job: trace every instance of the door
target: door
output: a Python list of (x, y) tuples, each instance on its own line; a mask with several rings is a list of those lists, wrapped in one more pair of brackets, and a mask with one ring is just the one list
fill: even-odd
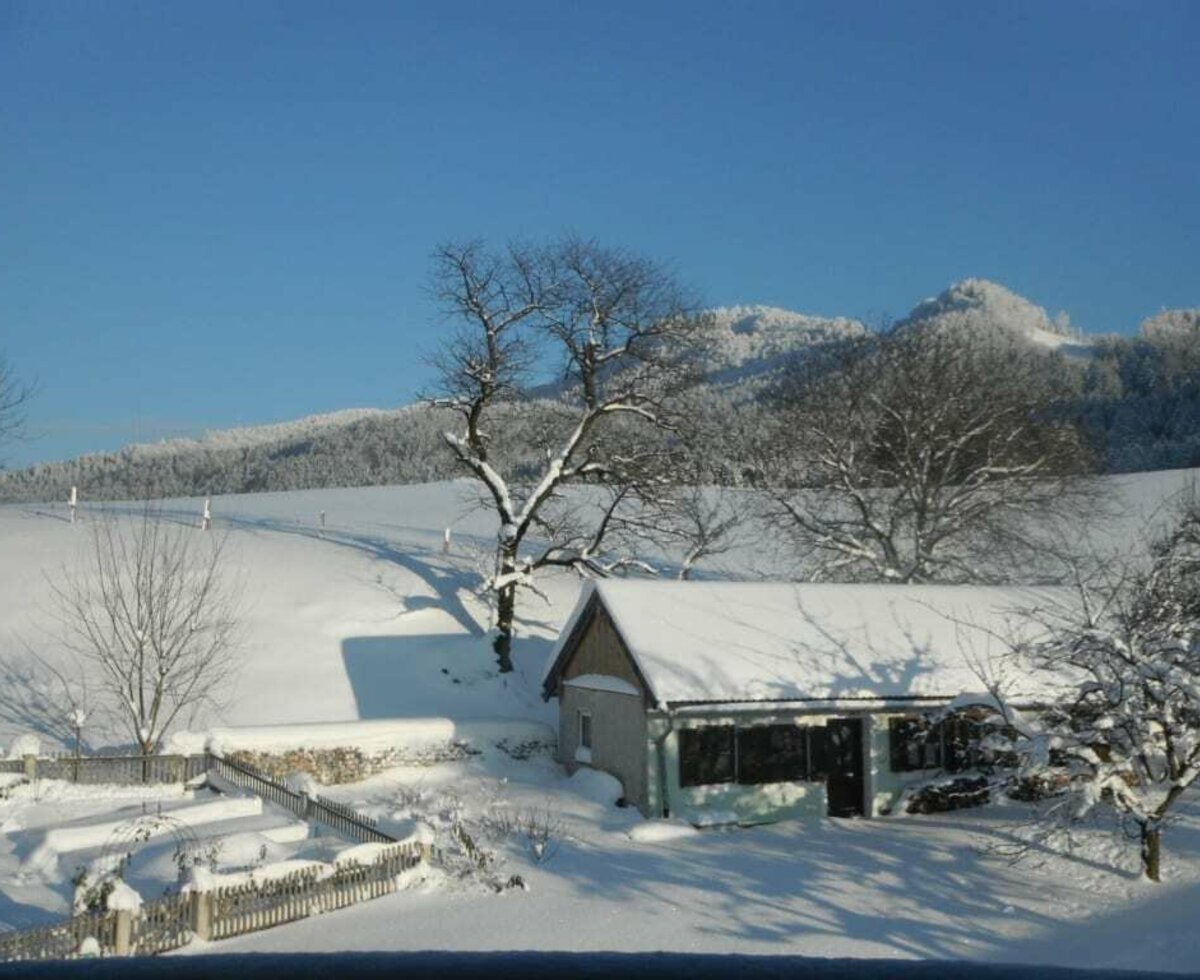
[(826, 725), (827, 778), (826, 789), (829, 816), (838, 817), (862, 816), (864, 812), (863, 724), (861, 719), (831, 719)]

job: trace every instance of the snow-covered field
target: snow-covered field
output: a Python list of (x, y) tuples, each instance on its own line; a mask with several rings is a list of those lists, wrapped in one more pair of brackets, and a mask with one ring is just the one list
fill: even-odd
[[(522, 760), (491, 750), (458, 762), (395, 770), (328, 792), (389, 820), (417, 816), (446, 831), (457, 819), (496, 857), (486, 873), (455, 863), (417, 889), (336, 914), (213, 946), (213, 950), (509, 948), (734, 951), (863, 956), (958, 957), (1190, 970), (1200, 967), (1200, 942), (1182, 918), (1200, 896), (1200, 810), (1188, 810), (1166, 836), (1168, 882), (1157, 889), (1139, 882), (1126, 853), (1106, 830), (1087, 835), (1074, 855), (1036, 851), (1011, 866), (993, 848), (1020, 831), (1024, 818), (1018, 811), (847, 822), (827, 821), (700, 833), (645, 821), (610, 804), (613, 796), (602, 778), (569, 778), (543, 753)], [(193, 729), (439, 717), (455, 725), (510, 718), (554, 724), (557, 710), (541, 701), (539, 684), (546, 656), (578, 593), (579, 581), (567, 573), (545, 579), (546, 599), (523, 599), (513, 675), (496, 675), (486, 635), (488, 609), (474, 594), (495, 531), (487, 515), (474, 511), (470, 484), (449, 484), (221, 497), (213, 502), (217, 527), (229, 530), (231, 563), (243, 582), (245, 628), (239, 675), (222, 710), (192, 720)], [(48, 582), (85, 544), (91, 509), (72, 527), (62, 507), (0, 506), (0, 654), (17, 658), (27, 645), (55, 657)], [(140, 800), (93, 799), (83, 790), (58, 787), (59, 801), (3, 800), (0, 926), (18, 927), (41, 919), (70, 899), (59, 857), (57, 879), (24, 863), (53, 824), (110, 820), (116, 805), (141, 807)], [(1110, 545), (1131, 542), (1144, 522), (1196, 475), (1174, 471), (1108, 479), (1121, 513), (1092, 534)], [(0, 747), (31, 731), (47, 736), (52, 709), (34, 677), (9, 670), (0, 686)], [(748, 543), (710, 571), (740, 576), (769, 574), (774, 557)], [(173, 872), (166, 854), (144, 879), (150, 892)], [(198, 520), (200, 501), (176, 501), (168, 506), (181, 520)], [(228, 845), (232, 867), (257, 849), (243, 841)], [(529, 886), (494, 894), (488, 882), (506, 882), (516, 874)], [(270, 858), (289, 859), (307, 845), (296, 839)], [(237, 819), (290, 822), (269, 810)], [(543, 861), (535, 861), (532, 843), (547, 830)], [(444, 528), (452, 527), (450, 550), (443, 551)], [(116, 736), (93, 730), (97, 744)], [(166, 799), (163, 807), (197, 802)]]

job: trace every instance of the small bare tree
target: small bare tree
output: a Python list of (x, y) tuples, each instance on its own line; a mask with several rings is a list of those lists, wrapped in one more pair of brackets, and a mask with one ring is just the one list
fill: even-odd
[(1073, 822), (1100, 806), (1112, 808), (1139, 841), (1142, 867), (1147, 879), (1161, 880), (1161, 834), (1172, 808), (1200, 776), (1200, 506), (1194, 501), (1184, 509), (1175, 525), (1151, 546), (1149, 561), (1140, 567), (1111, 565), (1099, 575), (1076, 582), (1077, 603), (1033, 611), (1050, 637), (1032, 648), (1035, 666), (1071, 680), (1067, 692), (1044, 717), (1045, 732), (1027, 748), (1026, 775), (1047, 772), (1067, 787), (1066, 796), (1047, 809), (1051, 823)]
[(234, 670), (238, 617), (237, 593), (226, 573), (223, 538), (169, 522), (149, 506), (131, 525), (117, 518), (95, 522), (83, 559), (51, 582), (62, 641), (94, 679), (93, 684), (144, 756), (154, 753), (173, 723), (215, 703)]
[(32, 386), (19, 380), (4, 357), (0, 354), (0, 447), (21, 434), (25, 421), (25, 407), (34, 394), (34, 390)]
[[(510, 654), (518, 587), (532, 587), (534, 571), (550, 565), (569, 566), (588, 574), (605, 573), (599, 551), (621, 508), (634, 505), (661, 480), (657, 474), (670, 454), (662, 434), (679, 423), (671, 398), (695, 379), (688, 344), (700, 323), (693, 306), (663, 266), (625, 252), (572, 238), (544, 247), (513, 246), (492, 253), (478, 243), (442, 246), (435, 255), (433, 290), (455, 330), (436, 358), (441, 388), (432, 402), (457, 412), (462, 428), (445, 433), (445, 441), (460, 466), (479, 481), (499, 523), (494, 573), (487, 582), (497, 601), (496, 648), (501, 672), (512, 669)], [(531, 422), (544, 454), (537, 469), (515, 467), (504, 455), (504, 427)], [(564, 495), (567, 487), (598, 484), (615, 490), (602, 505), (586, 513)], [(530, 397), (529, 386), (538, 379), (534, 367), (558, 369), (559, 382), (539, 398)], [(527, 539), (537, 539), (535, 554), (524, 553)]]
[(899, 582), (995, 580), (1007, 566), (1025, 565), (1034, 556), (1039, 527), (1080, 499), (1082, 484), (1076, 479), (1088, 461), (1075, 428), (1060, 411), (1065, 395), (1052, 360), (1003, 336), (962, 335), (943, 329), (906, 325), (887, 333), (836, 343), (796, 363), (774, 395), (779, 412), (775, 437), (760, 442), (768, 521), (788, 535), (809, 578)]

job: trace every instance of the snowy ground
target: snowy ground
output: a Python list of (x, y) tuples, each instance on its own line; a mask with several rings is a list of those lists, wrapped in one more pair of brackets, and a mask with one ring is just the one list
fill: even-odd
[[(448, 869), (419, 888), (342, 912), (192, 951), (245, 952), (363, 950), (579, 950), (777, 953), (823, 956), (963, 959), (1191, 971), (1200, 966), (1200, 939), (1190, 924), (1200, 895), (1200, 808), (1192, 807), (1170, 832), (1170, 881), (1155, 888), (1138, 879), (1135, 854), (1102, 826), (1081, 835), (1072, 853), (1036, 849), (1013, 865), (1005, 848), (1029, 836), (1028, 812), (1019, 808), (867, 821), (798, 821), (766, 827), (699, 831), (675, 823), (644, 820), (611, 804), (617, 792), (599, 774), (583, 772), (569, 779), (547, 759), (476, 758), (467, 762), (393, 772), (330, 792), (386, 819), (420, 815), (439, 829)], [(451, 846), (444, 827), (456, 816), (495, 860), (481, 874)], [(521, 829), (531, 819), (535, 831), (552, 828), (542, 862), (534, 861), (531, 837)], [(505, 882), (516, 874), (529, 886), (493, 894), (487, 882)]]
[(132, 854), (122, 879), (146, 901), (178, 885), (192, 865), (220, 874), (294, 866), (297, 861), (329, 861), (351, 845), (333, 834), (315, 836), (308, 825), (250, 795), (219, 795), (203, 788), (185, 789), (179, 786), (76, 786), (52, 779), (14, 785), (5, 777), (0, 803), (0, 931), (52, 922), (71, 913), (75, 890), (72, 880), (84, 869), (91, 869), (94, 877), (127, 854)]
[[(1200, 968), (1200, 942), (1182, 917), (1200, 896), (1200, 814), (1190, 814), (1167, 836), (1170, 882), (1156, 889), (1143, 885), (1113, 849), (1111, 835), (1097, 833), (1074, 857), (1044, 853), (1011, 868), (985, 849), (1021, 823), (1015, 814), (994, 813), (847, 823), (826, 821), (697, 834), (640, 822), (636, 815), (597, 801), (597, 781), (571, 781), (545, 756), (522, 761), (492, 751), (459, 763), (392, 772), (332, 792), (389, 820), (417, 815), (439, 826), (444, 843), (456, 816), (497, 856), (485, 874), (453, 858), (448, 873), (419, 889), (323, 918), (216, 945), (213, 950), (304, 949), (660, 949), (1021, 960), (1188, 970)], [(244, 584), (246, 612), (242, 671), (223, 710), (193, 720), (196, 727), (294, 724), (399, 718), (556, 720), (555, 705), (541, 702), (538, 687), (545, 657), (578, 592), (571, 574), (544, 579), (548, 600), (524, 600), (514, 675), (497, 676), (487, 641), (487, 609), (474, 595), (495, 529), (486, 514), (474, 512), (468, 483), (315, 491), (215, 499), (216, 525), (230, 531), (231, 559)], [(0, 506), (0, 656), (17, 659), (26, 645), (54, 658), (47, 579), (78, 553), (95, 510), (71, 527), (63, 507)], [(23, 875), (20, 863), (38, 829), (66, 819), (101, 819), (112, 800), (64, 799), (5, 824), (0, 849), (0, 923), (15, 927), (43, 920), (67, 901), (61, 883)], [(1138, 527), (1196, 475), (1177, 471), (1107, 480), (1121, 514), (1092, 532), (1111, 545), (1132, 541)], [(54, 704), (36, 677), (17, 670), (0, 677), (0, 747), (31, 730), (50, 743), (55, 735)], [(537, 864), (521, 834), (493, 816), (553, 824), (554, 856)], [(771, 574), (773, 557), (751, 544), (723, 558), (718, 571), (738, 576)], [(488, 884), (514, 875), (531, 886), (494, 895)], [(200, 502), (178, 501), (169, 506), (180, 519), (197, 520)], [(242, 841), (229, 849), (244, 865), (258, 850)], [(161, 855), (159, 872), (147, 873), (148, 889), (171, 872)], [(441, 549), (446, 526), (454, 528), (449, 554)], [(94, 743), (109, 741), (112, 733), (92, 731)]]

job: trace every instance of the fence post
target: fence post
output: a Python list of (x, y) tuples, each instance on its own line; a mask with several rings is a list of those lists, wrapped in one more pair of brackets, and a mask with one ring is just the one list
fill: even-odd
[(120, 910), (116, 911), (114, 946), (114, 955), (121, 956), (127, 956), (131, 954), (132, 912), (128, 910)]
[(212, 906), (210, 894), (206, 892), (194, 891), (191, 895), (190, 918), (190, 928), (197, 938), (209, 941), (212, 937)]
[(37, 779), (37, 755), (27, 754), (23, 756), (24, 772), (25, 777), (31, 781)]

